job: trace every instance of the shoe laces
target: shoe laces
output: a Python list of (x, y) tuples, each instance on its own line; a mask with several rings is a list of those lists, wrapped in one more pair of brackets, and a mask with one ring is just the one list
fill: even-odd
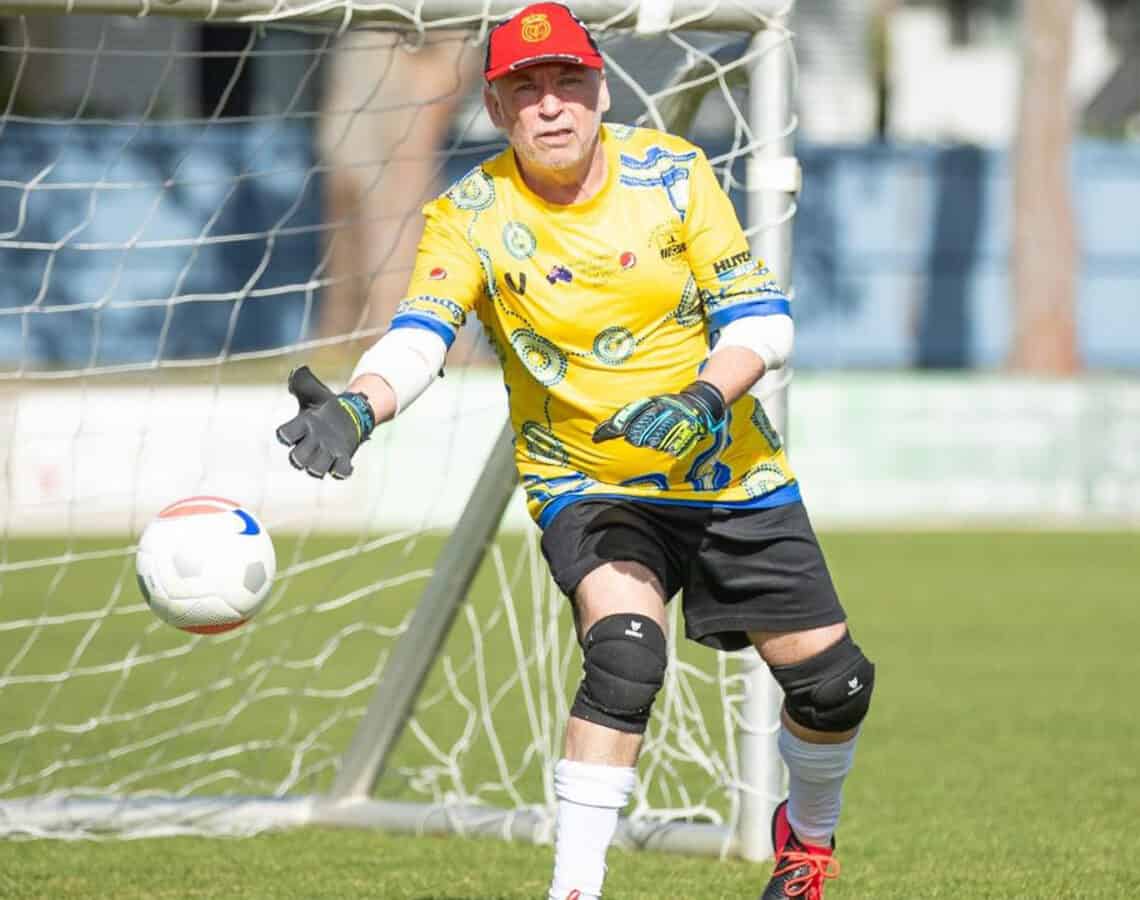
[(796, 850), (786, 850), (779, 858), (773, 877), (789, 874), (802, 867), (806, 870), (801, 874), (790, 877), (783, 884), (785, 895), (789, 897), (805, 897), (805, 900), (819, 900), (822, 896), (823, 883), (825, 879), (836, 879), (840, 873), (839, 860), (829, 855)]

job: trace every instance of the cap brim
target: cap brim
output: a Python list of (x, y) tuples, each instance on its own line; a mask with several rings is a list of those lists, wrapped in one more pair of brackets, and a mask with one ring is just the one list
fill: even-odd
[(584, 55), (569, 53), (546, 53), (513, 61), (509, 64), (500, 66), (485, 73), (485, 79), (489, 82), (516, 71), (539, 64), (553, 62), (559, 62), (579, 65), (589, 68), (600, 70), (604, 68), (604, 63), (601, 57), (596, 55)]

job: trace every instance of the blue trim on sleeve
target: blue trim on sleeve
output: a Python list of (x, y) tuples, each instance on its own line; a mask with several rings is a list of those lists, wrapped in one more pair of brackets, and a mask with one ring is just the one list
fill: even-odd
[(437, 318), (425, 314), (409, 313), (402, 313), (392, 319), (389, 327), (393, 330), (398, 328), (411, 327), (420, 328), (433, 332), (442, 338), (449, 349), (456, 337), (455, 330)]
[(618, 500), (634, 503), (644, 503), (668, 506), (683, 506), (699, 508), (713, 508), (750, 509), (771, 508), (802, 501), (798, 482), (792, 482), (761, 496), (737, 501), (715, 500), (704, 501), (638, 497), (622, 494), (600, 493), (576, 493), (557, 497), (541, 510), (538, 520), (538, 526), (544, 530), (565, 507), (575, 502), (598, 499)]
[(751, 301), (728, 307), (714, 313), (708, 317), (708, 323), (711, 330), (718, 331), (731, 322), (749, 316), (786, 315), (791, 316), (790, 302), (786, 298), (776, 299)]

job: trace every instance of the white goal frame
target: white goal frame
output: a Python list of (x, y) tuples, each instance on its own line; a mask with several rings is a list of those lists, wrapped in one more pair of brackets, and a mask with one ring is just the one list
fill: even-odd
[[(375, 800), (371, 793), (405, 724), (517, 485), (509, 422), (501, 433), (458, 524), (449, 537), (407, 629), (390, 654), (365, 715), (341, 759), (333, 789), (324, 796), (160, 799), (41, 797), (0, 801), (0, 832), (49, 833), (64, 823), (85, 834), (153, 821), (152, 835), (174, 820), (233, 833), (253, 833), (267, 828), (314, 824), (375, 827), (418, 833), (455, 832), (548, 843), (553, 823), (545, 810), (423, 804)], [(625, 4), (611, 0), (573, 0), (574, 10), (587, 24), (629, 28), (644, 35), (675, 27), (752, 32), (749, 117), (756, 133), (767, 139), (747, 160), (750, 221), (775, 224), (754, 231), (753, 252), (783, 274), (790, 294), (792, 219), (801, 176), (794, 154), (794, 63), (787, 49), (787, 18), (793, 4), (784, 0), (648, 0)], [(617, 840), (623, 846), (758, 860), (771, 856), (770, 813), (785, 791), (785, 774), (775, 745), (782, 694), (756, 653), (739, 653), (735, 662), (746, 670), (747, 694), (740, 707), (739, 754), (742, 787), (735, 825), (622, 821)], [(51, 14), (85, 13), (133, 16), (166, 16), (222, 23), (318, 22), (348, 25), (364, 21), (417, 31), (460, 27), (481, 28), (518, 10), (520, 2), (456, 0), (390, 0), (373, 4), (324, 0), (18, 0), (5, 5), (10, 13)], [(688, 95), (672, 94), (659, 105), (660, 125), (683, 134), (700, 104), (702, 75), (708, 75), (706, 90), (715, 85), (716, 71), (708, 61), (693, 59), (675, 81), (698, 84)], [(786, 387), (767, 385), (765, 407), (774, 425), (786, 437)]]

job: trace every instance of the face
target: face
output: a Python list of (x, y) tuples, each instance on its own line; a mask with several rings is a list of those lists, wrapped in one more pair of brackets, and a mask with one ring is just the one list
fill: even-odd
[(533, 166), (553, 171), (577, 168), (588, 161), (595, 145), (603, 116), (610, 106), (608, 87), (600, 71), (577, 65), (544, 62), (501, 77), (485, 89), (484, 97), (489, 116), (494, 124), (505, 132), (514, 150)]

